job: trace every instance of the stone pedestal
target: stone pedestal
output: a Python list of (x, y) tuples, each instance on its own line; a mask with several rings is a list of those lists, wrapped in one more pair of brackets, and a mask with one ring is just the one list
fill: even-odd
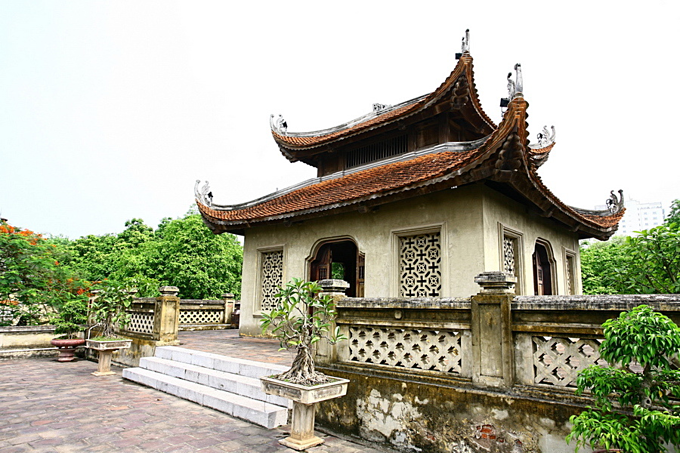
[(290, 383), (267, 377), (261, 377), (261, 383), (262, 389), (265, 393), (290, 399), (294, 401), (291, 429), (291, 435), (284, 439), (278, 440), (282, 445), (300, 451), (322, 444), (324, 440), (314, 435), (315, 413), (315, 407), (318, 402), (340, 397), (346, 394), (349, 380), (340, 378), (330, 377), (331, 381), (325, 384), (306, 386)]
[(87, 340), (87, 347), (94, 350), (98, 351), (98, 370), (90, 374), (97, 376), (105, 376), (114, 374), (116, 373), (110, 370), (111, 362), (113, 353), (118, 350), (130, 348), (132, 340), (119, 340), (101, 341)]

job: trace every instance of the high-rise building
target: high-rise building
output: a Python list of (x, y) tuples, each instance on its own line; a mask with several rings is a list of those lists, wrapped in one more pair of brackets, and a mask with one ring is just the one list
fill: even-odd
[[(662, 202), (642, 202), (632, 199), (625, 200), (625, 213), (619, 225), (618, 231), (614, 234), (624, 236), (634, 236), (636, 231), (646, 230), (662, 224), (665, 218), (665, 211)], [(605, 209), (602, 205), (601, 209)]]

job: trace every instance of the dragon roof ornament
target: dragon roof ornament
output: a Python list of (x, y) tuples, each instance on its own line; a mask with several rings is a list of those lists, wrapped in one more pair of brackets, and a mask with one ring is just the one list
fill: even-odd
[(466, 35), (462, 38), (462, 42), (461, 51), (462, 53), (469, 52), (470, 50), (470, 36), (469, 29), (466, 29), (465, 34)]
[(541, 132), (537, 134), (538, 144), (538, 148), (544, 148), (554, 143), (556, 134), (555, 129), (555, 125), (551, 126), (551, 131), (549, 131), (547, 125), (545, 125)]
[(617, 213), (621, 211), (624, 207), (624, 201), (623, 190), (619, 190), (619, 197), (617, 197), (613, 190), (610, 193), (610, 197), (606, 201), (606, 205), (608, 210), (612, 213)]
[(195, 193), (195, 198), (201, 203), (209, 207), (212, 207), (213, 194), (210, 190), (210, 186), (208, 181), (206, 181), (202, 188), (199, 191), (199, 187), (201, 180), (196, 180), (194, 191)]
[(512, 72), (509, 72), (507, 76), (508, 99), (511, 100), (518, 95), (522, 95), (523, 91), (523, 79), (522, 75), (521, 64), (517, 63), (514, 67), (515, 73), (515, 81), (512, 80)]
[(276, 132), (280, 135), (287, 135), (287, 130), (288, 126), (286, 121), (280, 113), (275, 121), (274, 114), (270, 114), (270, 128)]

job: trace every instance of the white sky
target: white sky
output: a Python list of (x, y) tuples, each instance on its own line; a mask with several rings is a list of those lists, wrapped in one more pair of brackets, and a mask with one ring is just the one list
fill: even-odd
[(540, 173), (548, 187), (567, 204), (588, 208), (603, 203), (612, 189), (624, 189), (625, 195), (643, 201), (669, 201), (680, 197), (678, 127), (680, 103), (677, 48), (680, 44), (680, 4), (677, 0), (533, 2), (509, 1), (258, 1), (0, 1), (0, 214), (13, 224), (54, 235), (77, 236), (121, 232), (127, 219), (140, 218), (155, 228), (162, 217), (181, 217), (192, 204), (195, 179), (209, 180), (217, 204), (245, 202), (316, 175), (314, 169), (301, 163), (291, 164), (281, 155), (269, 131), (269, 114), (283, 114), (291, 131), (307, 131), (334, 126), (369, 112), (373, 103), (395, 104), (433, 91), (454, 68), (464, 30), (470, 27), (477, 88), (485, 111), (497, 124), (500, 120), (499, 98), (506, 96), (506, 76), (516, 62), (522, 63), (532, 142), (544, 125), (556, 125), (558, 142)]

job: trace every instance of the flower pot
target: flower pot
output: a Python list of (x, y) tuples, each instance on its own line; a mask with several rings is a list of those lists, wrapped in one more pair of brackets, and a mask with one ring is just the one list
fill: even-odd
[(126, 349), (130, 348), (132, 340), (117, 339), (115, 340), (91, 340), (87, 339), (87, 347), (94, 350), (98, 351), (98, 370), (92, 373), (94, 376), (103, 376), (116, 374), (110, 370), (111, 360), (113, 353), (114, 352), (120, 349)]
[(57, 361), (62, 362), (69, 362), (75, 360), (75, 350), (77, 346), (81, 346), (85, 344), (85, 339), (54, 339), (50, 341), (52, 345), (57, 347), (59, 351), (59, 356)]
[(283, 445), (299, 451), (304, 450), (323, 443), (323, 439), (314, 435), (315, 407), (316, 403), (327, 400), (340, 397), (346, 395), (349, 380), (335, 377), (329, 377), (331, 381), (324, 384), (309, 386), (295, 384), (269, 377), (261, 377), (261, 388), (265, 393), (290, 399), (294, 402), (290, 437), (278, 441)]

